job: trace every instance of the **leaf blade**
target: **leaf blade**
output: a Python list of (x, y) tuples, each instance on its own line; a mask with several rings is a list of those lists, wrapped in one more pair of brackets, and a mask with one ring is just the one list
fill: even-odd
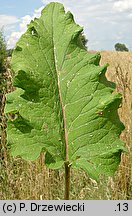
[[(59, 3), (49, 3), (42, 12), (40, 19), (36, 19), (29, 24), (26, 33), (22, 35), (13, 53), (12, 63), (12, 67), (16, 74), (14, 80), (14, 86), (18, 87), (15, 92), (8, 94), (5, 110), (6, 113), (19, 113), (16, 119), (8, 122), (8, 141), (12, 147), (12, 152), (14, 156), (19, 155), (26, 159), (35, 160), (39, 155), (41, 151), (46, 151), (46, 164), (51, 168), (59, 168), (66, 160), (74, 166), (82, 168), (95, 178), (97, 178), (103, 169), (105, 174), (109, 174), (114, 172), (120, 160), (120, 153), (125, 150), (123, 141), (119, 140), (119, 136), (124, 127), (120, 121), (118, 115), (117, 110), (121, 101), (121, 94), (113, 94), (115, 86), (105, 78), (105, 73), (108, 65), (99, 66), (100, 54), (91, 54), (86, 51), (82, 44), (79, 36), (83, 29), (75, 23), (71, 12), (65, 13), (63, 6)], [(111, 170), (107, 169), (107, 165)]]

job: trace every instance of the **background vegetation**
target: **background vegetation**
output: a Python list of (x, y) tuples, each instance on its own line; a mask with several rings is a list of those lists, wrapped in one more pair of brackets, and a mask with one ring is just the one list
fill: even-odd
[[(103, 200), (120, 199), (127, 200), (132, 199), (132, 118), (131, 120), (132, 112), (132, 99), (131, 95), (132, 89), (131, 81), (132, 77), (131, 71), (132, 67), (132, 52), (101, 52), (101, 65), (108, 62), (110, 65), (107, 72), (108, 79), (114, 81), (117, 85), (117, 90), (122, 93), (123, 97), (122, 105), (119, 110), (119, 114), (122, 121), (126, 127), (121, 136), (121, 137), (125, 142), (128, 148), (128, 154), (123, 154), (122, 157), (121, 163), (118, 170), (113, 178), (107, 178), (101, 177), (100, 182), (98, 183), (88, 177), (86, 173), (81, 170), (72, 170), (71, 178), (71, 199), (96, 199)], [(36, 162), (27, 162), (18, 157), (16, 158), (12, 158), (9, 153), (6, 143), (6, 116), (4, 115), (5, 93), (13, 91), (12, 82), (12, 73), (10, 69), (10, 58), (5, 55), (6, 45), (4, 48), (4, 54), (0, 54), (0, 56), (3, 55), (2, 60), (2, 65), (0, 69), (1, 78), (0, 87), (1, 98), (0, 99), (1, 130), (0, 149), (0, 199), (63, 199), (64, 189), (64, 169), (55, 171), (46, 168), (44, 164), (45, 158), (43, 153)], [(1, 34), (1, 40), (4, 45), (5, 43), (2, 35)]]
[(115, 45), (115, 50), (118, 51), (124, 51), (128, 52), (129, 50), (126, 46), (125, 44), (117, 43)]

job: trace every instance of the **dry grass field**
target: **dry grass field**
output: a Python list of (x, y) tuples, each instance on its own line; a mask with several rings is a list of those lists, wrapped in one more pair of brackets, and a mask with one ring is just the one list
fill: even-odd
[[(100, 53), (102, 57), (100, 63), (101, 65), (106, 63), (110, 64), (106, 75), (108, 79), (115, 82), (117, 86), (117, 90), (121, 93), (123, 97), (122, 104), (119, 110), (119, 114), (122, 121), (125, 125), (125, 129), (121, 135), (121, 139), (123, 139), (128, 149), (128, 153), (122, 155), (122, 159), (119, 168), (115, 174), (114, 178), (102, 179), (97, 183), (88, 177), (84, 171), (78, 170), (72, 170), (71, 176), (71, 192), (70, 199), (85, 199), (112, 200), (119, 199), (128, 200), (132, 199), (132, 94), (131, 96), (132, 88), (132, 52), (106, 52), (104, 51)], [(25, 161), (18, 157), (13, 159), (9, 154), (6, 145), (6, 135), (5, 131), (6, 123), (4, 115), (2, 114), (1, 121), (2, 126), (1, 135), (1, 147), (0, 156), (1, 160), (0, 167), (0, 199), (37, 199), (35, 200), (44, 199), (63, 199), (64, 189), (64, 174), (63, 170), (55, 171), (47, 169), (44, 164), (44, 157), (43, 153), (36, 162), (29, 162)], [(5, 74), (5, 78), (7, 83), (7, 92), (12, 91), (11, 80), (11, 74), (9, 69)], [(4, 103), (4, 96), (2, 100), (2, 105), (0, 109), (2, 113), (3, 113)]]

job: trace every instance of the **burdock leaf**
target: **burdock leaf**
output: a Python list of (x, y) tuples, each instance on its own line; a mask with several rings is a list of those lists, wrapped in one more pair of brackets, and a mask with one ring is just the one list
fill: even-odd
[[(96, 178), (102, 173), (110, 175), (114, 173), (120, 161), (121, 152), (124, 150), (124, 143), (118, 138), (124, 127), (120, 121), (118, 115), (117, 110), (121, 102), (121, 95), (117, 93), (113, 95), (114, 85), (105, 78), (105, 73), (108, 65), (100, 67), (99, 65), (100, 55), (88, 53), (82, 44), (80, 35), (83, 29), (75, 23), (72, 14), (69, 12), (65, 13), (63, 5), (59, 3), (50, 3), (43, 10), (40, 18), (33, 21), (29, 24), (27, 30), (20, 38), (13, 53), (12, 61), (12, 65), (15, 75), (13, 83), (16, 88), (14, 92), (8, 94), (5, 108), (5, 112), (10, 116), (7, 129), (7, 138), (8, 142), (11, 147), (13, 157), (18, 155), (25, 159), (34, 160), (40, 155), (41, 151), (46, 151), (45, 160), (46, 164), (51, 168), (59, 168), (66, 160), (74, 167), (79, 167), (87, 171), (91, 177)], [(13, 114), (16, 118), (10, 118)]]

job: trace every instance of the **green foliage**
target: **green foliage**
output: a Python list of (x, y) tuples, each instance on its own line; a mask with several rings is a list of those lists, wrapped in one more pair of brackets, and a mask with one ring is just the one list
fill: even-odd
[[(5, 65), (6, 57), (6, 45), (2, 29), (0, 31), (0, 115), (1, 117), (2, 107), (2, 103), (3, 93), (3, 89), (4, 89), (6, 84), (5, 83), (4, 73), (6, 69)], [(0, 120), (1, 122), (1, 118)]]
[(128, 52), (129, 50), (126, 46), (125, 44), (117, 43), (115, 45), (115, 50), (118, 51), (124, 51)]
[(86, 37), (82, 32), (80, 35), (80, 38), (85, 48), (87, 49), (88, 38), (87, 40)]
[(6, 52), (7, 57), (11, 57), (12, 55), (13, 49), (8, 49)]
[(124, 143), (118, 138), (124, 127), (120, 121), (118, 115), (117, 110), (121, 102), (121, 96), (119, 93), (113, 94), (116, 85), (106, 80), (105, 75), (107, 65), (99, 67), (100, 54), (89, 54), (82, 44), (80, 36), (83, 30), (80, 26), (75, 23), (72, 14), (69, 12), (65, 13), (63, 5), (58, 3), (50, 3), (44, 9), (40, 18), (33, 21), (28, 25), (28, 29), (20, 38), (13, 52), (12, 61), (12, 68), (15, 72), (14, 83), (16, 89), (14, 92), (7, 94), (7, 98), (5, 111), (8, 115), (7, 139), (13, 156), (19, 155), (23, 158), (29, 160), (34, 160), (40, 155), (41, 151), (46, 151), (46, 157), (45, 162), (49, 168), (60, 168), (66, 161), (73, 167), (78, 167), (87, 171), (90, 177), (97, 179), (100, 174), (112, 175), (115, 171), (120, 161), (121, 153), (124, 149)]
[(3, 32), (4, 31), (0, 30), (0, 75), (5, 68), (5, 64), (6, 52), (6, 45), (4, 37)]

